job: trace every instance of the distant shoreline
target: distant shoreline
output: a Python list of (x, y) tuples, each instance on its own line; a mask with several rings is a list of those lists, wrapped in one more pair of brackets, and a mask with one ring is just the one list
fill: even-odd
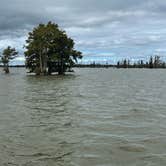
[[(160, 67), (162, 66), (158, 67), (153, 67), (153, 68), (142, 66), (144, 67), (134, 66), (130, 66), (126, 67), (122, 66), (119, 67), (118, 65), (114, 65), (108, 64), (110, 65), (95, 64), (96, 65), (92, 64), (77, 64), (72, 67), (73, 68), (114, 68), (121, 69), (119, 68), (130, 69), (135, 69), (133, 68), (138, 69), (166, 69), (165, 67)], [(11, 65), (8, 67), (13, 68), (26, 68), (26, 66), (24, 65)], [(0, 68), (3, 68), (3, 65), (0, 65)]]

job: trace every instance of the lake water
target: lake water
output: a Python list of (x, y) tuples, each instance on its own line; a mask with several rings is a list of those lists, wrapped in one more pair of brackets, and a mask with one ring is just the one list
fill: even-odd
[(11, 74), (8, 75), (0, 74), (0, 166), (166, 166), (166, 70), (132, 69), (75, 69), (75, 73), (61, 77), (56, 76), (44, 77), (27, 76), (24, 69), (11, 69)]

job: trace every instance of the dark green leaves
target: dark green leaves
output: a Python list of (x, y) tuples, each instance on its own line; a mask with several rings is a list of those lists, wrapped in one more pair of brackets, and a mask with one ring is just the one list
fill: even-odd
[(39, 71), (41, 71), (37, 74), (48, 74), (48, 70), (50, 75), (53, 72), (58, 72), (59, 74), (63, 74), (66, 70), (74, 65), (74, 62), (77, 62), (77, 58), (81, 58), (82, 57), (81, 52), (75, 50), (74, 47), (74, 41), (70, 38), (67, 36), (66, 32), (60, 29), (57, 24), (51, 23), (53, 22), (49, 22), (45, 25), (46, 24), (40, 24), (30, 32), (27, 40), (26, 41), (26, 47), (25, 45), (26, 50), (25, 54), (26, 60), (26, 67), (30, 69), (31, 72)]

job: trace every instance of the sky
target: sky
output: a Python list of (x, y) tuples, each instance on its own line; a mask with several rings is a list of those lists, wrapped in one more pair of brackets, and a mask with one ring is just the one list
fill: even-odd
[(23, 46), (27, 38), (28, 32), (40, 23), (46, 23), (50, 21), (57, 23), (60, 27), (66, 31), (68, 35), (74, 39), (75, 43), (75, 48), (83, 53), (85, 61), (91, 61), (98, 60), (104, 62), (108, 60), (110, 63), (115, 62), (120, 59), (129, 58), (134, 60), (141, 59), (145, 59), (152, 55), (159, 55), (164, 58), (166, 57), (166, 1), (162, 0), (83, 0), (10, 0), (0, 0), (0, 51), (9, 45), (17, 48), (21, 56), (17, 59), (17, 63), (23, 62)]

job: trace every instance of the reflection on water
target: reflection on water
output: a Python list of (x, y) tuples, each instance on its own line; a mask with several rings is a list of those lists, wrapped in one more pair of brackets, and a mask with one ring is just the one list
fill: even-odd
[(166, 166), (166, 110), (166, 79), (165, 70), (142, 70), (133, 69), (129, 70), (121, 69), (76, 69), (76, 74), (63, 77), (56, 76), (44, 77), (26, 76), (24, 69), (13, 69), (13, 74), (7, 75), (0, 74), (0, 165), (5, 166), (82, 166), (134, 166), (155, 165)]

